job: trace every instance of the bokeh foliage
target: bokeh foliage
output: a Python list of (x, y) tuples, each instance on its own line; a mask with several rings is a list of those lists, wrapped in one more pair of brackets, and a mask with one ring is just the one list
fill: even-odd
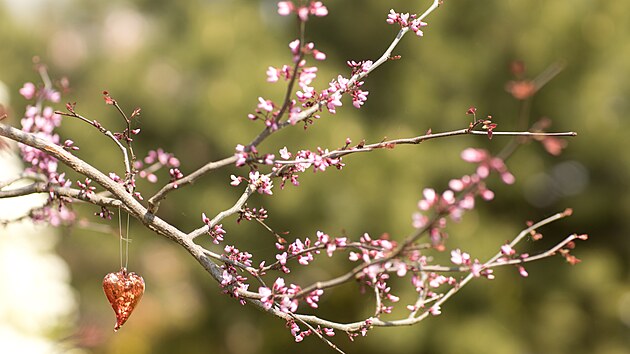
[[(627, 25), (630, 1), (544, 0), (450, 1), (429, 17), (424, 39), (406, 37), (396, 51), (403, 59), (382, 66), (365, 81), (371, 96), (363, 109), (357, 110), (348, 103), (334, 116), (326, 114), (305, 132), (300, 128), (283, 130), (260, 146), (262, 152), (273, 152), (285, 145), (291, 149), (342, 146), (346, 136), (357, 142), (418, 135), (430, 128), (437, 131), (465, 128), (469, 118), (463, 114), (470, 105), (494, 116), (500, 130), (518, 129), (517, 118), (523, 106), (505, 91), (511, 60), (523, 60), (532, 78), (556, 61), (566, 62), (566, 69), (527, 104), (532, 121), (544, 116), (553, 119), (552, 129), (578, 131), (561, 157), (550, 157), (538, 143), (527, 144), (507, 163), (518, 179), (514, 186), (504, 187), (495, 179), (496, 200), (466, 215), (462, 223), (450, 226), (450, 246), (460, 247), (482, 259), (494, 253), (497, 246), (520, 231), (526, 220), (538, 219), (571, 206), (574, 216), (542, 230), (546, 237), (540, 244), (527, 244), (534, 252), (575, 231), (592, 237), (575, 252), (584, 262), (571, 268), (558, 257), (528, 266), (530, 278), (524, 279), (511, 269), (499, 270), (495, 281), (477, 280), (446, 305), (442, 315), (413, 327), (375, 330), (351, 344), (340, 332), (335, 339), (348, 353), (539, 353), (625, 353), (630, 347), (630, 193), (630, 162), (627, 115), (630, 110), (630, 29)], [(235, 144), (249, 142), (261, 128), (247, 119), (259, 96), (280, 101), (284, 87), (265, 83), (265, 69), (289, 62), (288, 42), (296, 36), (294, 23), (275, 14), (275, 1), (216, 0), (48, 1), (27, 12), (15, 13), (11, 1), (0, 3), (0, 78), (13, 93), (10, 121), (17, 125), (25, 102), (16, 94), (22, 82), (38, 80), (30, 61), (35, 54), (48, 64), (53, 77), (69, 76), (73, 90), (64, 100), (78, 102), (77, 111), (115, 130), (122, 129), (122, 120), (102, 102), (101, 91), (107, 89), (126, 110), (142, 107), (136, 150), (140, 155), (159, 146), (179, 156), (184, 174), (207, 162), (233, 154)], [(296, 345), (282, 322), (220, 294), (220, 289), (185, 252), (132, 222), (131, 269), (145, 276), (148, 291), (133, 317), (117, 335), (110, 334), (114, 320), (99, 286), (103, 275), (118, 268), (117, 224), (113, 220), (104, 234), (93, 227), (66, 229), (59, 250), (73, 269), (73, 283), (81, 300), (81, 310), (71, 342), (95, 353), (225, 353), (324, 352), (326, 346), (312, 337)], [(273, 198), (252, 198), (248, 205), (269, 208), (271, 225), (278, 231), (290, 231), (289, 238), (311, 236), (318, 230), (357, 238), (364, 232), (377, 235), (387, 231), (396, 240), (410, 233), (410, 216), (424, 187), (444, 188), (448, 179), (461, 176), (474, 168), (459, 160), (459, 152), (468, 145), (499, 151), (507, 138), (456, 137), (347, 158), (345, 170), (302, 175), (300, 188), (276, 189)], [(326, 2), (331, 15), (308, 22), (307, 37), (329, 56), (320, 66), (318, 89), (339, 73), (347, 75), (346, 60), (377, 59), (398, 31), (383, 21), (390, 8), (412, 12), (422, 10), (430, 1), (343, 0)], [(187, 232), (201, 225), (201, 212), (211, 215), (232, 205), (241, 191), (228, 185), (230, 174), (246, 172), (232, 168), (211, 174), (194, 185), (171, 194), (158, 214)], [(106, 138), (80, 122), (65, 121), (61, 133), (81, 146), (78, 155), (106, 171), (122, 171), (119, 153)], [(339, 320), (352, 320), (371, 313), (370, 299), (358, 299), (355, 285), (348, 285), (323, 296), (321, 314)], [(273, 238), (258, 226), (225, 220), (228, 242), (257, 255), (273, 256)], [(347, 261), (321, 259), (306, 273), (293, 272), (288, 278), (303, 284), (332, 277)], [(95, 208), (77, 206), (90, 223), (103, 223), (91, 216)], [(156, 187), (143, 182), (140, 187), (148, 197)]]

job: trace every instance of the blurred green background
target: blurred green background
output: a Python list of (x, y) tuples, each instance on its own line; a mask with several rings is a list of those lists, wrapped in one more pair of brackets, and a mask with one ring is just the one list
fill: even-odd
[[(351, 344), (342, 332), (332, 339), (349, 353), (630, 353), (630, 143), (625, 134), (630, 128), (630, 28), (627, 24), (630, 2), (587, 0), (448, 1), (429, 17), (424, 39), (407, 36), (395, 51), (403, 59), (382, 66), (365, 81), (370, 98), (360, 111), (346, 101), (335, 117), (325, 113), (310, 129), (285, 129), (266, 141), (258, 150), (270, 153), (285, 145), (291, 149), (342, 146), (347, 136), (355, 141), (417, 136), (430, 128), (435, 132), (467, 127), (466, 109), (474, 104), (482, 115), (493, 114), (500, 130), (519, 129), (518, 117), (525, 108), (532, 122), (544, 116), (553, 120), (552, 131), (578, 131), (561, 156), (552, 158), (537, 142), (525, 145), (507, 162), (517, 181), (506, 188), (495, 176), (490, 183), (497, 199), (465, 215), (463, 222), (450, 225), (449, 248), (462, 248), (481, 260), (492, 255), (505, 240), (513, 238), (528, 220), (538, 220), (571, 206), (574, 216), (542, 229), (545, 239), (520, 250), (536, 252), (574, 232), (591, 235), (574, 253), (584, 261), (573, 268), (557, 257), (527, 266), (530, 277), (523, 279), (512, 269), (497, 270), (497, 280), (473, 282), (443, 307), (443, 314), (411, 327), (375, 330)], [(26, 103), (16, 92), (25, 81), (38, 81), (30, 58), (38, 55), (56, 79), (67, 75), (73, 89), (63, 100), (77, 102), (77, 111), (113, 130), (122, 130), (122, 120), (112, 108), (104, 105), (101, 92), (107, 89), (127, 112), (141, 106), (140, 135), (135, 142), (138, 156), (160, 146), (182, 160), (181, 172), (189, 173), (206, 162), (233, 154), (235, 144), (249, 142), (262, 127), (245, 118), (256, 106), (258, 96), (280, 101), (284, 86), (265, 82), (266, 68), (290, 62), (287, 43), (295, 38), (295, 23), (276, 14), (275, 0), (236, 0), (34, 1), (6, 0), (0, 4), (0, 78), (12, 94), (9, 123), (17, 125)], [(138, 309), (120, 332), (113, 335), (114, 316), (101, 291), (102, 276), (119, 268), (116, 220), (96, 228), (95, 208), (79, 206), (85, 227), (62, 229), (57, 251), (69, 265), (79, 305), (77, 315), (51, 334), (60, 351), (95, 353), (317, 353), (331, 350), (313, 336), (296, 345), (283, 322), (222, 295), (219, 287), (186, 252), (131, 222), (130, 269), (143, 275), (148, 289)], [(401, 239), (411, 231), (410, 218), (424, 187), (445, 188), (448, 180), (472, 172), (473, 166), (460, 160), (459, 151), (470, 146), (500, 151), (509, 139), (463, 136), (348, 157), (344, 170), (302, 175), (300, 188), (275, 189), (273, 198), (253, 196), (248, 205), (270, 210), (269, 224), (278, 231), (290, 231), (288, 238), (314, 237), (316, 230), (357, 238), (364, 232)], [(407, 12), (421, 12), (431, 1), (326, 0), (330, 16), (308, 21), (307, 38), (329, 57), (319, 67), (317, 90), (339, 73), (347, 75), (346, 60), (377, 59), (398, 31), (384, 22), (389, 8)], [(230, 174), (246, 172), (231, 168), (210, 175), (193, 185), (169, 195), (158, 214), (186, 232), (201, 226), (201, 212), (211, 215), (232, 205), (241, 191), (228, 185)], [(104, 170), (122, 173), (119, 153), (106, 138), (79, 121), (64, 121), (61, 138), (73, 138), (81, 150), (76, 154)], [(554, 63), (565, 62), (566, 69), (523, 106), (505, 91), (506, 83), (513, 78), (509, 68), (513, 60), (522, 60), (532, 78)], [(320, 315), (343, 322), (364, 318), (373, 310), (369, 299), (359, 298), (355, 283), (327, 293), (322, 299)], [(255, 263), (274, 254), (273, 238), (258, 226), (229, 219), (222, 223), (228, 232), (227, 242), (256, 255)], [(306, 272), (293, 271), (287, 278), (301, 284), (332, 277), (349, 264), (342, 256), (332, 261), (324, 257)], [(149, 197), (157, 186), (141, 182), (140, 190)], [(410, 302), (410, 288), (394, 292)]]

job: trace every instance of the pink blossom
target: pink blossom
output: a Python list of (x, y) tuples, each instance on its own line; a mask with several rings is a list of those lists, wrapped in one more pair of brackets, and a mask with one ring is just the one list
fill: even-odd
[(506, 172), (501, 173), (501, 178), (504, 183), (510, 185), (514, 183), (515, 182), (515, 178), (514, 175), (509, 172), (506, 171)]
[(280, 308), (280, 310), (287, 313), (290, 312), (294, 312), (297, 310), (298, 306), (298, 300), (296, 299), (292, 299), (287, 296), (283, 296), (279, 304)]
[(419, 201), (418, 206), (420, 210), (426, 211), (430, 209), (438, 200), (437, 194), (434, 189), (429, 188), (425, 188), (423, 191), (423, 195), (424, 199)]
[(303, 91), (298, 91), (297, 90), (296, 95), (301, 103), (308, 100), (314, 97), (315, 96), (315, 92), (314, 88), (310, 87), (303, 87)]
[(509, 244), (505, 244), (501, 246), (501, 253), (507, 256), (511, 256), (515, 254), (516, 252)]
[(32, 99), (35, 95), (36, 91), (36, 87), (33, 83), (29, 82), (26, 82), (23, 86), (19, 91), (19, 92), (24, 98), (28, 100)]
[(434, 288), (436, 288), (445, 283), (446, 283), (447, 279), (446, 277), (442, 275), (438, 275), (429, 281), (429, 285)]
[(283, 159), (287, 160), (291, 158), (291, 154), (288, 150), (286, 146), (279, 150), (280, 155)]
[(486, 189), (482, 191), (481, 195), (484, 200), (489, 201), (493, 199), (494, 199), (494, 192), (488, 189)]
[[(208, 232), (212, 238), (213, 239), (213, 243), (218, 245), (218, 244), (224, 240), (224, 236), (227, 232), (222, 228), (222, 224), (217, 224), (219, 225), (214, 225), (210, 231)], [(205, 213), (204, 216), (205, 218)]]
[(242, 181), (242, 177), (236, 177), (235, 175), (231, 175), (230, 177), (232, 181), (229, 183), (233, 186), (238, 186)]
[(312, 52), (313, 56), (316, 60), (320, 60), (321, 61), (326, 59), (326, 54), (318, 50), (313, 50)]
[(61, 97), (61, 93), (57, 91), (51, 90), (46, 90), (46, 98), (50, 101), (56, 103), (57, 103), (60, 101)]
[(447, 190), (442, 193), (442, 200), (448, 205), (452, 205), (456, 200), (454, 192), (451, 190)]
[(271, 66), (269, 66), (267, 72), (266, 70), (267, 77), (267, 81), (270, 82), (277, 82), (279, 79), (279, 73), (280, 73), (278, 69)]
[[(177, 168), (171, 168), (170, 170), (169, 168), (170, 181), (173, 182), (174, 182), (184, 177), (183, 173)], [(177, 184), (175, 184), (174, 187), (177, 188)]]
[(335, 114), (336, 112), (336, 107), (342, 106), (341, 97), (341, 93), (339, 92), (335, 92), (328, 100), (326, 106), (328, 110), (331, 114)]
[(424, 22), (416, 19), (411, 22), (410, 29), (414, 32), (415, 32), (417, 36), (423, 36), (423, 30), (422, 32), (421, 28), (427, 26), (427, 23)]
[(299, 39), (295, 39), (295, 40), (289, 43), (289, 47), (294, 55), (298, 55), (299, 54), (300, 46), (300, 41)]
[(290, 13), (294, 11), (295, 7), (292, 1), (282, 1), (278, 2), (278, 14), (282, 16), (286, 16), (290, 14)]
[(399, 262), (401, 261), (397, 262), (394, 262), (393, 268), (395, 268), (397, 276), (402, 277), (406, 275), (408, 270), (408, 265), (403, 262)]
[(566, 140), (563, 140), (556, 137), (546, 137), (542, 139), (540, 139), (540, 140), (544, 147), (547, 152), (552, 155), (556, 156), (560, 155), (562, 151), (568, 144)]
[(477, 163), (481, 162), (486, 159), (487, 159), (488, 155), (488, 154), (485, 150), (481, 149), (468, 148), (461, 152), (461, 157), (464, 161), (473, 163)]
[(261, 297), (260, 301), (262, 302), (265, 309), (270, 309), (273, 305), (274, 304), (273, 297), (271, 289), (270, 289), (266, 287), (259, 287), (258, 292)]
[(475, 203), (475, 198), (470, 194), (466, 194), (459, 203), (459, 207), (466, 210), (470, 210), (474, 209)]
[(299, 77), (299, 85), (304, 89), (310, 85), (316, 77), (317, 75), (318, 68), (316, 67), (304, 67), (300, 70)]
[(272, 190), (273, 186), (273, 183), (268, 175), (261, 175), (259, 171), (253, 171), (249, 173), (250, 183), (256, 187), (258, 193), (271, 195), (273, 194)]
[(477, 261), (479, 260), (475, 260), (471, 267), (471, 273), (476, 277), (480, 277), (482, 274), (483, 266)]
[(403, 13), (398, 13), (391, 9), (387, 17), (386, 22), (389, 24), (393, 24), (398, 23), (401, 28), (408, 28), (415, 32), (417, 36), (423, 36), (423, 31), (420, 29), (428, 24), (416, 18), (417, 17), (415, 14)]
[(305, 7), (300, 7), (297, 12), (298, 12), (298, 17), (299, 17), (301, 21), (308, 21), (309, 9)]
[(272, 101), (268, 100), (263, 99), (265, 98), (259, 97), (258, 99), (259, 101), (258, 108), (262, 110), (270, 112), (273, 111), (274, 106)]
[(248, 155), (248, 154), (245, 150), (245, 146), (238, 144), (235, 149), (236, 151), (235, 156), (237, 157), (236, 166), (239, 167), (245, 165), (247, 161)]
[(463, 253), (460, 249), (456, 249), (456, 250), (451, 251), (451, 262), (457, 265), (466, 265), (470, 263), (470, 255), (467, 253)]
[(275, 155), (273, 154), (266, 154), (264, 157), (264, 164), (268, 165), (272, 165), (275, 159)]
[(313, 308), (318, 308), (318, 303), (320, 299), (320, 297), (323, 293), (324, 292), (321, 288), (316, 290), (312, 291), (305, 299), (308, 304)]
[(288, 256), (287, 252), (283, 252), (282, 254), (279, 254), (274, 257), (279, 261), (282, 266), (286, 265), (287, 260)]
[(316, 1), (311, 3), (309, 7), (310, 14), (320, 17), (327, 16), (328, 12), (327, 8), (325, 7), (321, 1)]
[(398, 20), (399, 16), (393, 9), (390, 9), (390, 11), (388, 14), (386, 22), (389, 24), (394, 24)]
[(430, 315), (436, 316), (441, 314), (441, 309), (440, 305), (433, 305), (429, 310), (429, 312), (432, 314)]
[(354, 106), (357, 108), (361, 108), (361, 107), (367, 100), (367, 96), (369, 93), (368, 91), (356, 90), (352, 92), (353, 107)]
[(449, 182), (449, 188), (457, 192), (461, 191), (464, 189), (465, 185), (463, 181), (459, 179), (451, 179)]
[(429, 218), (426, 216), (418, 212), (417, 212), (412, 215), (412, 225), (413, 227), (418, 229), (423, 228), (428, 225)]

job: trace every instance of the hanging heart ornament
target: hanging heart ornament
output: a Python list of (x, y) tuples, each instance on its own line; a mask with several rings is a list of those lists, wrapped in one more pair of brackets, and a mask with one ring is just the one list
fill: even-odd
[(114, 328), (115, 332), (126, 322), (142, 297), (145, 289), (145, 283), (142, 277), (133, 272), (128, 273), (125, 267), (120, 270), (121, 271), (109, 273), (104, 277), (103, 284), (103, 290), (115, 313), (117, 322)]

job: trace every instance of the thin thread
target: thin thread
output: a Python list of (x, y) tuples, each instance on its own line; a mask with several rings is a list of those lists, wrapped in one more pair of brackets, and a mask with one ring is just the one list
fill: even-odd
[(120, 208), (118, 208), (118, 214), (119, 234), (119, 255), (121, 270), (123, 267), (123, 260), (122, 262), (123, 254), (123, 249), (122, 245), (123, 239), (122, 230), (121, 217), (120, 212)]
[(130, 217), (128, 213), (127, 212), (126, 229), (126, 237), (125, 239), (126, 243), (125, 262), (125, 267), (126, 269), (128, 265), (129, 251), (129, 245), (130, 241), (129, 236), (129, 231)]

